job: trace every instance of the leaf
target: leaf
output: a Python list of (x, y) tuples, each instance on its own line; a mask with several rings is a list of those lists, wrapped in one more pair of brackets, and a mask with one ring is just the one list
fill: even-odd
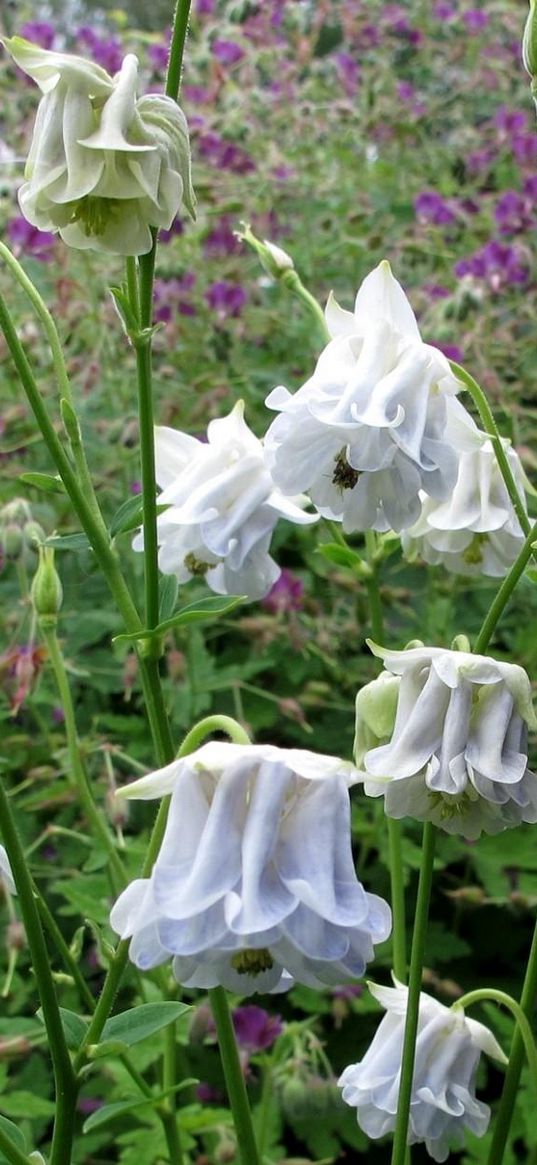
[[(62, 1025), (66, 1039), (67, 1045), (70, 1050), (78, 1050), (85, 1037), (89, 1025), (76, 1013), (61, 1007), (59, 1009)], [(42, 1011), (40, 1008), (36, 1014), (41, 1023), (44, 1023)]]
[(326, 559), (335, 565), (362, 570), (367, 569), (359, 554), (350, 547), (343, 546), (338, 543), (325, 543), (317, 546), (317, 551)]
[(174, 1001), (144, 1004), (112, 1017), (106, 1022), (102, 1034), (103, 1040), (121, 1041), (128, 1046), (132, 1046), (158, 1031), (167, 1026), (190, 1009), (189, 1005)]
[(49, 493), (65, 493), (65, 488), (60, 477), (38, 472), (28, 472), (20, 475), (19, 479), (22, 483)]
[(106, 1123), (115, 1117), (131, 1110), (137, 1110), (143, 1105), (154, 1105), (158, 1104), (169, 1095), (176, 1093), (199, 1082), (197, 1078), (188, 1078), (172, 1088), (166, 1090), (148, 1098), (138, 1095), (134, 1098), (102, 1106), (88, 1117), (83, 1126), (83, 1132), (86, 1133)]
[(153, 629), (141, 630), (135, 633), (121, 634), (113, 638), (113, 643), (130, 642), (135, 642), (139, 640), (155, 638), (176, 627), (200, 621), (209, 618), (214, 618), (227, 613), (243, 602), (247, 600), (247, 596), (216, 596), (200, 599), (182, 608), (171, 618), (166, 620)]
[(84, 533), (61, 536), (54, 536), (50, 537), (45, 540), (45, 545), (50, 546), (59, 551), (69, 550), (73, 550), (77, 552), (87, 551), (92, 549), (87, 537)]
[(159, 620), (168, 620), (173, 614), (177, 599), (178, 589), (178, 581), (175, 575), (163, 575), (160, 580), (159, 585)]
[(22, 1117), (29, 1119), (41, 1117), (52, 1117), (55, 1112), (55, 1104), (51, 1101), (29, 1091), (21, 1090), (10, 1093), (4, 1093), (0, 1099), (0, 1107), (11, 1116)]
[[(112, 537), (138, 529), (142, 525), (143, 511), (143, 499), (142, 495), (137, 495), (126, 500), (117, 510), (110, 523), (109, 532)], [(167, 504), (161, 505), (157, 505), (157, 515), (169, 508)]]
[[(23, 1152), (26, 1152), (26, 1144), (25, 1137), (17, 1126), (11, 1121), (0, 1114), (0, 1128), (11, 1141), (18, 1148)], [(0, 1155), (0, 1162), (7, 1160), (2, 1153)]]

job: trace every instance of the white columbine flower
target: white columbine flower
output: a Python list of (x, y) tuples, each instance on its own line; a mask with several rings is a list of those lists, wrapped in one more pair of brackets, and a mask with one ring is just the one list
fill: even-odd
[[(432, 565), (443, 564), (450, 572), (465, 575), (483, 575), (498, 577), (505, 575), (517, 557), (524, 542), (524, 536), (502, 477), (492, 445), (485, 434), (477, 431), (474, 447), (461, 452), (457, 481), (450, 499), (440, 503), (423, 495), (422, 512), (416, 524), (402, 533), (402, 544), (405, 555), (411, 560), (420, 557)], [(504, 440), (505, 450), (520, 496), (524, 500), (525, 476), (517, 452)]]
[(6, 851), (3, 845), (0, 845), (0, 878), (8, 892), (13, 895), (17, 895), (17, 892), (8, 856)]
[(370, 643), (373, 653), (381, 657), (388, 672), (400, 678), (395, 721), (389, 742), (371, 749), (359, 761), (366, 794), (385, 797), (385, 813), (394, 818), (410, 817), (431, 822), (449, 832), (475, 840), (482, 831), (493, 834), (522, 822), (537, 822), (537, 778), (527, 767), (527, 726), (537, 728), (528, 676), (520, 666), (469, 653), (419, 645), (403, 651), (389, 651)]
[(119, 73), (113, 78), (104, 69), (77, 56), (45, 50), (19, 37), (2, 40), (17, 64), (39, 85), (43, 95), (38, 109), (32, 142), (18, 199), (23, 214), (31, 224), (44, 231), (57, 231), (69, 246), (134, 256), (151, 250), (152, 242), (151, 228), (169, 228), (182, 203), (190, 213), (194, 213), (194, 197), (191, 184), (188, 132), (184, 114), (170, 97), (152, 94), (137, 98), (138, 59), (132, 54), (126, 55)]
[(242, 995), (288, 989), (294, 980), (316, 988), (361, 975), (373, 954), (373, 945), (389, 937), (391, 922), (390, 907), (380, 898), (366, 892), (356, 877), (351, 849), (349, 785), (358, 777), (352, 765), (334, 757), (274, 747), (209, 742), (190, 755), (124, 788), (119, 795), (147, 799), (172, 793), (165, 835), (150, 878), (136, 880), (121, 894), (111, 913), (111, 926), (124, 938), (130, 937), (130, 959), (141, 969), (151, 968), (173, 956), (173, 973), (184, 986), (209, 988), (219, 984)]
[(307, 491), (323, 516), (342, 521), (345, 532), (369, 529), (398, 531), (415, 523), (420, 511), (419, 489), (436, 498), (444, 498), (456, 481), (458, 453), (445, 438), (450, 398), (460, 388), (443, 353), (422, 342), (414, 314), (387, 261), (383, 261), (364, 281), (357, 294), (354, 313), (342, 310), (331, 295), (325, 312), (330, 341), (322, 353), (312, 376), (293, 397), (284, 387), (274, 389), (265, 402), (282, 413), (267, 430), (266, 446), (275, 481), (287, 492)]
[[(169, 428), (161, 427), (155, 430), (156, 478), (162, 489), (158, 502), (169, 507), (158, 519), (159, 566), (163, 573), (176, 575), (181, 583), (195, 576), (204, 578), (212, 590), (221, 594), (242, 594), (257, 600), (267, 594), (280, 575), (280, 569), (269, 555), (269, 545), (275, 525), (281, 517), (300, 524), (316, 522), (318, 515), (304, 513), (301, 507), (307, 499), (285, 497), (275, 486), (266, 462), (262, 443), (249, 429), (243, 417), (244, 405), (241, 400), (227, 417), (211, 421), (207, 429), (208, 442)], [(143, 534), (133, 540), (134, 549), (143, 550)]]
[[(485, 1135), (490, 1119), (490, 1108), (475, 1097), (475, 1079), (481, 1052), (505, 1063), (507, 1059), (493, 1034), (486, 1026), (466, 1017), (461, 1007), (448, 1008), (427, 994), (421, 992), (420, 999), (416, 1054), (411, 1099), (408, 1144), (425, 1143), (428, 1153), (437, 1162), (447, 1161), (451, 1150), (463, 1147), (465, 1129), (479, 1137)], [(346, 1068), (338, 1081), (344, 1101), (357, 1109), (358, 1123), (367, 1136), (376, 1139), (394, 1131), (399, 1093), (404, 1031), (409, 989), (395, 980), (396, 986), (392, 988), (369, 984), (370, 992), (386, 1010), (372, 1043), (361, 1061)]]

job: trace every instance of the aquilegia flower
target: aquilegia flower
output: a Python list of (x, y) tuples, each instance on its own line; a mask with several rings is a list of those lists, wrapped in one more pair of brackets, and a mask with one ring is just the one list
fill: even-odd
[(287, 492), (308, 491), (322, 516), (342, 521), (345, 532), (369, 529), (398, 531), (412, 525), (420, 515), (420, 489), (436, 498), (444, 498), (455, 483), (459, 456), (446, 436), (450, 399), (460, 388), (443, 353), (422, 342), (412, 308), (385, 260), (364, 281), (357, 294), (354, 314), (341, 309), (331, 295), (326, 310), (326, 323), (332, 339), (321, 354), (312, 377), (293, 396), (283, 387), (275, 388), (266, 402), (282, 414), (272, 423), (264, 441), (275, 481)]
[(375, 945), (389, 936), (391, 922), (390, 907), (380, 898), (366, 892), (356, 877), (351, 849), (349, 787), (358, 777), (352, 765), (334, 757), (274, 747), (209, 742), (190, 755), (122, 789), (119, 795), (147, 799), (171, 793), (170, 811), (161, 849), (149, 878), (136, 880), (121, 894), (111, 913), (111, 926), (124, 938), (131, 937), (130, 958), (141, 970), (153, 967), (173, 956), (173, 973), (184, 986), (209, 988), (219, 984), (242, 995), (288, 989), (295, 980), (315, 988), (362, 975)]
[[(537, 778), (527, 767), (527, 727), (537, 727), (531, 700), (531, 688), (527, 674), (520, 666), (465, 652), (419, 645), (402, 651), (392, 651), (370, 644), (374, 654), (382, 658), (387, 671), (400, 679), (395, 719), (388, 741), (357, 756), (366, 794), (385, 797), (385, 813), (394, 818), (410, 817), (431, 822), (448, 832), (476, 840), (482, 831), (493, 834), (522, 822), (537, 822)], [(377, 690), (377, 703), (382, 704), (383, 689)], [(365, 735), (357, 726), (357, 741)]]
[[(461, 452), (458, 477), (450, 499), (442, 503), (423, 496), (422, 512), (416, 524), (402, 533), (401, 540), (405, 556), (412, 561), (419, 556), (432, 565), (443, 564), (449, 572), (465, 575), (481, 575), (500, 577), (506, 574), (518, 555), (524, 542), (524, 536), (502, 477), (493, 447), (486, 434), (476, 431), (475, 447)], [(516, 451), (505, 441), (505, 450), (523, 505), (525, 483), (523, 469)]]
[[(257, 600), (268, 593), (280, 575), (280, 569), (268, 553), (274, 527), (281, 516), (301, 525), (315, 522), (318, 515), (305, 513), (301, 507), (308, 499), (285, 497), (275, 486), (267, 466), (262, 443), (249, 429), (243, 417), (244, 405), (241, 400), (227, 417), (211, 421), (207, 429), (208, 442), (169, 428), (160, 427), (155, 430), (156, 480), (162, 488), (158, 503), (169, 507), (158, 518), (159, 566), (163, 573), (176, 575), (181, 583), (198, 576), (204, 578), (212, 590), (221, 594), (242, 594)], [(143, 550), (143, 536), (140, 532), (133, 541), (134, 550)]]
[[(479, 1137), (485, 1135), (490, 1119), (490, 1108), (475, 1097), (475, 1080), (481, 1052), (505, 1063), (507, 1059), (492, 1032), (483, 1024), (467, 1017), (461, 1007), (448, 1008), (427, 994), (421, 992), (420, 998), (416, 1055), (411, 1100), (408, 1144), (425, 1143), (428, 1153), (437, 1162), (447, 1161), (450, 1151), (463, 1146), (465, 1129)], [(344, 1102), (357, 1109), (358, 1123), (368, 1137), (376, 1139), (394, 1131), (400, 1084), (403, 1041), (409, 989), (395, 980), (396, 986), (392, 988), (369, 984), (370, 991), (386, 1011), (371, 1045), (361, 1061), (346, 1068), (338, 1081)]]
[(39, 106), (19, 200), (25, 219), (40, 230), (58, 232), (67, 244), (80, 249), (92, 249), (125, 255), (137, 255), (149, 251), (152, 245), (151, 228), (170, 227), (182, 203), (190, 213), (194, 213), (194, 197), (191, 184), (188, 132), (184, 115), (172, 98), (151, 93), (137, 99), (138, 60), (132, 53), (125, 57), (120, 71), (113, 77), (98, 65), (76, 56), (44, 50), (18, 36), (2, 40), (18, 65), (39, 85), (43, 95)]

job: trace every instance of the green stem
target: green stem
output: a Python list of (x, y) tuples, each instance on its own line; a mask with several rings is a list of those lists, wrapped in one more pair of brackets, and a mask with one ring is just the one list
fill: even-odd
[(215, 732), (225, 733), (234, 744), (248, 745), (252, 743), (245, 729), (234, 719), (225, 715), (216, 714), (207, 717), (198, 722), (185, 737), (178, 751), (177, 756), (182, 757), (191, 753), (197, 749), (205, 738)]
[(462, 367), (454, 362), (450, 362), (452, 370), (457, 378), (462, 381), (472, 397), (477, 408), (485, 431), (490, 438), (504, 482), (521, 527), (525, 535), (529, 533), (531, 524), (525, 509), (524, 500), (520, 495), (504, 447), (503, 442), (485, 394), (472, 376)]
[(530, 559), (534, 554), (533, 545), (537, 539), (537, 521), (530, 529), (520, 553), (504, 579), (489, 609), (476, 639), (473, 649), (475, 653), (482, 653), (486, 650), (496, 626), (506, 606)]
[[(152, 388), (152, 367), (150, 338), (146, 335), (134, 341), (136, 352), (142, 488), (143, 503), (144, 570), (145, 580), (145, 615), (146, 627), (150, 629), (157, 626), (159, 621), (159, 586), (157, 520), (157, 502), (155, 470), (154, 423)], [(161, 647), (160, 642), (149, 640), (147, 651), (152, 647), (160, 655)], [(140, 272), (143, 267), (140, 258)]]
[(482, 988), (466, 993), (453, 1004), (451, 1010), (465, 1009), (475, 1003), (491, 1000), (509, 1009), (516, 1020), (525, 1049), (534, 1088), (537, 1095), (537, 1049), (530, 1024), (519, 1003), (506, 993), (500, 990), (492, 988)]
[(2, 1129), (0, 1129), (0, 1149), (8, 1161), (13, 1165), (33, 1165), (28, 1156), (20, 1150)]
[(422, 982), (423, 962), (428, 923), (428, 914), (432, 882), (436, 833), (436, 829), (430, 822), (426, 822), (423, 829), (422, 856), (411, 951), (407, 1009), (404, 1036), (398, 1105), (392, 1157), (392, 1165), (404, 1165), (407, 1151), (407, 1142), (415, 1056), (415, 1049), (418, 1026), (420, 997)]
[(77, 988), (81, 1002), (91, 1014), (95, 1007), (95, 1001), (65, 940), (54, 918), (41, 894), (34, 887), (34, 896), (38, 910), (44, 925), (48, 931), (55, 946), (68, 972), (73, 979)]
[(44, 1022), (46, 1028), (55, 1081), (56, 1107), (50, 1165), (70, 1165), (74, 1130), (77, 1083), (64, 1033), (48, 954), (33, 890), (32, 880), (27, 868), (22, 847), (4, 786), (0, 780), (0, 820), (3, 839), (17, 888), (20, 906), (40, 999)]
[(331, 338), (327, 325), (324, 312), (319, 303), (304, 285), (301, 280), (297, 272), (294, 268), (285, 271), (280, 278), (281, 283), (294, 295), (302, 301), (311, 313), (319, 329), (324, 342), (325, 343), (329, 342)]
[(179, 93), (181, 81), (182, 65), (186, 40), (191, 4), (191, 0), (178, 0), (175, 10), (165, 90), (166, 95), (177, 101)]
[(260, 1165), (260, 1161), (254, 1133), (251, 1113), (226, 993), (221, 986), (209, 990), (208, 994), (215, 1023), (225, 1079), (235, 1126), (240, 1157), (242, 1165)]
[(103, 1029), (112, 1009), (115, 997), (128, 961), (129, 939), (120, 941), (117, 947), (104, 982), (103, 988), (84, 1039), (77, 1053), (74, 1063), (75, 1071), (79, 1071), (86, 1061), (86, 1048), (99, 1042)]
[[(171, 1165), (182, 1165), (183, 1159), (177, 1116), (175, 1109), (176, 1099), (174, 1092), (170, 1094), (162, 1107), (160, 1113), (170, 1157)], [(178, 1072), (177, 1055), (176, 1026), (174, 1021), (165, 1029), (165, 1043), (163, 1073), (163, 1091), (172, 1090), (176, 1084)]]
[[(518, 1092), (518, 1088), (524, 1059), (524, 1042), (520, 1027), (518, 1023), (511, 1046), (500, 1104), (497, 1111), (490, 1151), (487, 1165), (501, 1165), (506, 1147)], [(521, 1012), (530, 1023), (534, 1012), (537, 989), (537, 922), (534, 931), (520, 1003)]]
[(55, 629), (44, 625), (44, 620), (41, 627), (49, 658), (53, 669), (61, 705), (64, 713), (70, 771), (82, 807), (95, 837), (99, 838), (108, 856), (114, 892), (118, 893), (126, 882), (125, 870), (117, 852), (113, 836), (103, 815), (94, 802), (85, 766), (82, 760), (71, 693), (62, 653), (60, 648)]
[(6, 245), (0, 242), (0, 255), (14, 276), (31, 303), (43, 326), (51, 352), (60, 396), (66, 399), (72, 404), (72, 395), (70, 382), (65, 362), (63, 351), (53, 318), (40, 294), (18, 261), (9, 250)]

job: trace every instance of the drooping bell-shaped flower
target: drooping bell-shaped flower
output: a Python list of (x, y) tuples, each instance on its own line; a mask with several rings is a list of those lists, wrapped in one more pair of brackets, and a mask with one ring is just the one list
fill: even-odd
[(398, 531), (412, 525), (420, 513), (420, 489), (437, 498), (445, 498), (457, 478), (458, 453), (446, 436), (450, 399), (460, 388), (443, 353), (422, 342), (413, 310), (385, 260), (364, 281), (357, 294), (354, 313), (342, 310), (331, 295), (325, 312), (330, 341), (322, 353), (312, 376), (293, 397), (284, 387), (274, 389), (266, 403), (281, 412), (266, 433), (266, 446), (275, 481), (287, 492), (307, 491), (323, 516), (342, 521), (345, 532), (369, 529)]
[[(158, 517), (159, 566), (163, 573), (176, 575), (180, 582), (202, 576), (212, 590), (221, 594), (242, 594), (257, 600), (268, 593), (280, 575), (280, 569), (268, 553), (274, 527), (281, 517), (302, 525), (315, 522), (318, 515), (305, 513), (301, 507), (308, 499), (286, 497), (275, 486), (266, 461), (262, 442), (249, 429), (244, 419), (244, 405), (241, 400), (227, 417), (211, 421), (207, 431), (207, 442), (169, 428), (160, 427), (155, 430), (156, 478), (162, 489), (158, 503), (169, 507)], [(143, 534), (138, 534), (132, 543), (135, 550), (143, 550)]]
[(395, 720), (388, 742), (371, 748), (358, 758), (367, 795), (384, 797), (385, 812), (393, 818), (411, 817), (433, 823), (448, 832), (475, 839), (483, 832), (493, 834), (522, 822), (537, 822), (537, 777), (528, 768), (527, 727), (537, 728), (528, 676), (520, 666), (469, 653), (422, 646), (394, 652), (371, 644), (374, 653), (382, 658), (387, 672), (400, 679)]
[(2, 40), (17, 64), (37, 83), (43, 94), (37, 114), (32, 141), (19, 198), (22, 213), (31, 224), (41, 230), (58, 232), (69, 246), (134, 256), (151, 250), (152, 242), (151, 228), (169, 228), (182, 203), (193, 215), (194, 201), (190, 173), (190, 152), (185, 115), (171, 98), (153, 93), (137, 98), (138, 60), (133, 54), (126, 55), (119, 73), (112, 78), (103, 68), (74, 55), (44, 50), (18, 36)]
[[(500, 577), (506, 574), (518, 555), (524, 543), (524, 536), (501, 474), (493, 447), (486, 434), (477, 432), (474, 447), (461, 452), (457, 482), (450, 498), (442, 503), (423, 496), (422, 512), (415, 525), (402, 533), (402, 544), (405, 555), (412, 561), (419, 557), (432, 565), (442, 564), (450, 572), (463, 575), (481, 575)], [(505, 441), (505, 450), (523, 505), (525, 482), (524, 473), (517, 452)]]
[(272, 747), (211, 742), (189, 755), (121, 790), (121, 795), (147, 799), (171, 793), (170, 811), (162, 845), (150, 877), (134, 881), (120, 896), (111, 913), (111, 927), (124, 938), (130, 937), (130, 959), (143, 970), (173, 958), (174, 975), (185, 986), (209, 988), (219, 984), (242, 995), (288, 989), (295, 980), (315, 988), (362, 975), (376, 944), (389, 936), (391, 922), (390, 907), (380, 898), (366, 892), (356, 877), (351, 848), (349, 787), (358, 777), (352, 765), (334, 757)]
[[(475, 1079), (482, 1052), (506, 1064), (507, 1059), (492, 1032), (483, 1023), (467, 1018), (462, 1007), (447, 1008), (428, 994), (420, 993), (416, 1054), (411, 1099), (408, 1144), (424, 1143), (430, 1156), (437, 1162), (446, 1162), (451, 1151), (463, 1147), (465, 1130), (480, 1138), (486, 1133), (490, 1119), (490, 1108), (475, 1097)], [(369, 984), (370, 991), (386, 1011), (372, 1042), (361, 1061), (346, 1068), (338, 1081), (345, 1102), (356, 1109), (358, 1123), (367, 1136), (375, 1140), (394, 1131), (400, 1086), (403, 1043), (409, 989), (396, 981), (393, 988)]]

